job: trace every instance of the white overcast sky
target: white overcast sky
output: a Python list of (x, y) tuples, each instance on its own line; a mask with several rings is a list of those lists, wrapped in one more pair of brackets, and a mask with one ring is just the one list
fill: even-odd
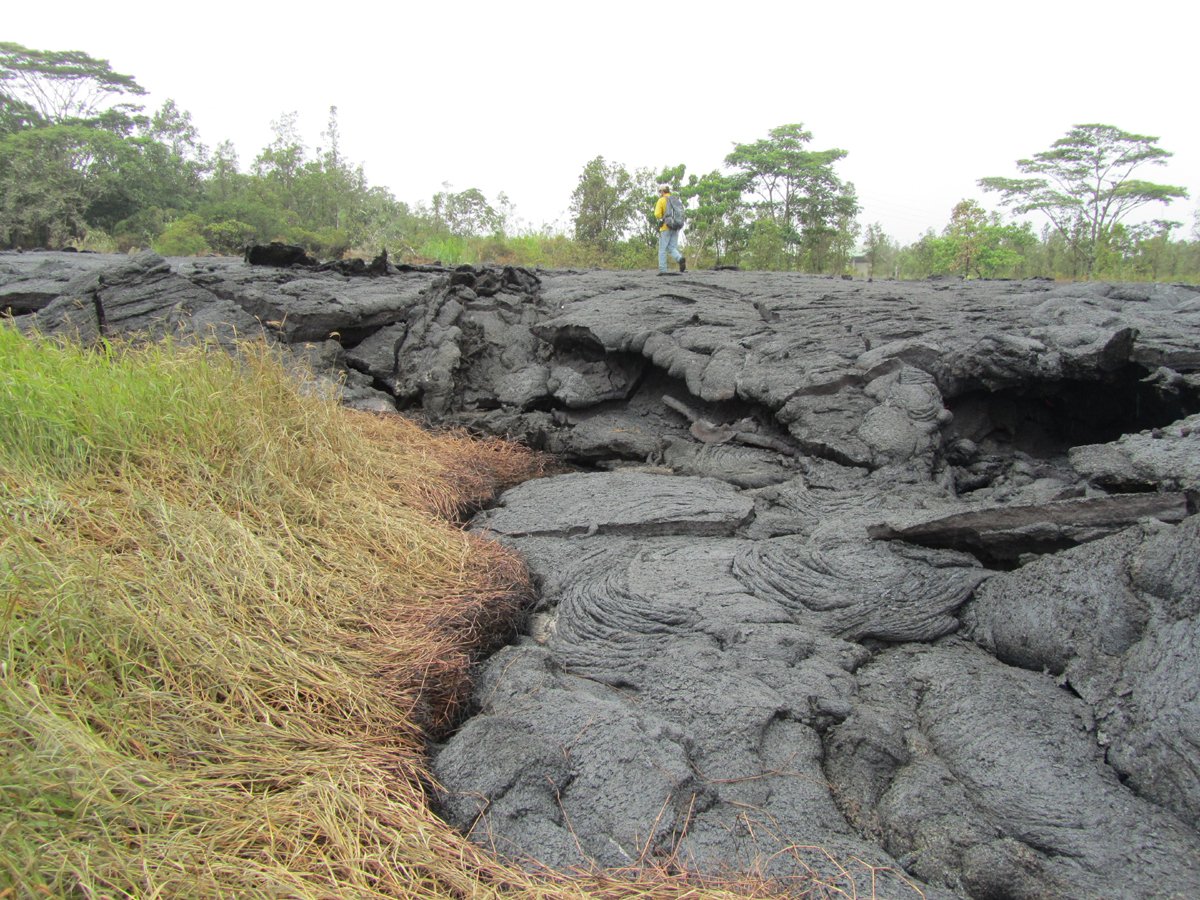
[(426, 200), (447, 181), (457, 191), (476, 186), (491, 199), (504, 190), (527, 225), (566, 223), (569, 198), (585, 163), (599, 154), (632, 168), (686, 164), (690, 173), (717, 170), (734, 143), (755, 141), (777, 125), (800, 122), (814, 134), (812, 149), (841, 148), (849, 152), (837, 171), (858, 188), (862, 224), (878, 221), (903, 244), (946, 224), (957, 200), (973, 197), (995, 206), (974, 184), (981, 176), (1016, 175), (1015, 161), (1046, 149), (1074, 124), (1101, 123), (1156, 137), (1174, 156), (1167, 166), (1144, 168), (1139, 177), (1187, 188), (1190, 200), (1147, 207), (1141, 218), (1172, 218), (1191, 228), (1200, 195), (1200, 117), (1197, 110), (1199, 12), (1194, 2), (1085, 0), (789, 2), (586, 2), (527, 0), (319, 3), (97, 3), (62, 0), (51, 4), (12, 3), (3, 15), (0, 38), (37, 49), (82, 50), (135, 77), (149, 92), (148, 109), (170, 97), (191, 113), (207, 145), (233, 140), (244, 170), (271, 138), (270, 121), (294, 110), (310, 150), (319, 144), (331, 104), (338, 107), (343, 146), (350, 160), (364, 165), (369, 184), (388, 186), (401, 201)]

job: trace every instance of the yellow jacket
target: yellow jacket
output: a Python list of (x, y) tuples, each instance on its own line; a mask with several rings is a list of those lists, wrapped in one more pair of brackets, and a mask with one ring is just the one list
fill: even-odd
[(662, 231), (668, 230), (665, 221), (666, 208), (667, 204), (667, 199), (671, 193), (666, 194), (660, 194), (654, 210), (654, 216), (662, 222), (662, 224), (659, 230)]

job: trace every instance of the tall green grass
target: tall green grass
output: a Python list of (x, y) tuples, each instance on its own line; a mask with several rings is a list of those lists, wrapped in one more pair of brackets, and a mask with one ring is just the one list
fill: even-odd
[(182, 352), (168, 344), (147, 346), (138, 353), (106, 344), (85, 352), (73, 344), (27, 340), (13, 328), (0, 328), (0, 461), (8, 468), (64, 475), (90, 465), (110, 465), (131, 457), (135, 459), (169, 450), (189, 460), (211, 456), (212, 447), (236, 447), (248, 438), (231, 415), (219, 415), (223, 397), (238, 384), (237, 363), (233, 357), (201, 356)]
[(28, 340), (0, 327), (0, 507), (0, 808), (0, 890), (25, 896), (418, 896), (439, 878), (412, 868), (416, 849), (451, 839), (427, 812), (420, 784), (422, 728), (444, 726), (456, 715), (473, 651), (502, 635), (525, 589), (518, 563), (438, 517), (538, 468), (532, 457), (509, 448), (427, 437), (407, 423), (347, 413), (327, 397), (305, 396), (265, 348), (250, 347), (239, 357), (167, 345), (86, 350), (66, 343)]
[(425, 242), (419, 252), (422, 256), (449, 266), (454, 266), (469, 262), (478, 262), (474, 259), (468, 259), (469, 251), (467, 239), (457, 236), (449, 235), (444, 237), (431, 239)]

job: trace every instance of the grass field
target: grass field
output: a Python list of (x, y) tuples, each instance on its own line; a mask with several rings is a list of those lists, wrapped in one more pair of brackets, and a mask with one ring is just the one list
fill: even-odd
[(768, 896), (779, 889), (753, 880), (718, 885), (664, 872), (533, 877), (496, 861), (439, 820), (427, 806), (426, 735), (453, 724), (466, 698), (471, 660), (506, 636), (530, 588), (518, 559), (456, 527), (454, 517), (511, 484), (540, 474), (546, 461), (515, 445), (428, 434), (404, 419), (348, 412), (327, 396), (305, 392), (265, 346), (248, 344), (238, 356), (169, 344), (88, 349), (50, 340), (29, 341), (0, 323), (0, 891), (0, 898), (590, 898)]

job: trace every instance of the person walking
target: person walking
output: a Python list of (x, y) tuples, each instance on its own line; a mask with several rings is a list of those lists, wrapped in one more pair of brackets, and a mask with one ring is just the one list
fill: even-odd
[(659, 234), (659, 246), (658, 255), (659, 275), (667, 275), (668, 255), (678, 262), (680, 273), (686, 272), (686, 259), (678, 250), (679, 227), (673, 228), (669, 227), (667, 220), (668, 205), (671, 194), (670, 184), (663, 183), (659, 185), (660, 195), (656, 203), (654, 215), (661, 223)]

